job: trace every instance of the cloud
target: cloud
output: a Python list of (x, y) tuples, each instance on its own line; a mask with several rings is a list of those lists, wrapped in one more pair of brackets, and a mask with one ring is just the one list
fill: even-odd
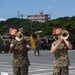
[(5, 21), (5, 19), (4, 18), (0, 18), (0, 21)]

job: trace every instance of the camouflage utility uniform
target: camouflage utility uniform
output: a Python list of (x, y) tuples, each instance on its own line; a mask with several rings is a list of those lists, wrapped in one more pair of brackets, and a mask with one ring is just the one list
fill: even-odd
[[(58, 46), (58, 50), (56, 50), (56, 52), (54, 54), (55, 59), (54, 62), (54, 73), (53, 71), (54, 74), (52, 75), (69, 75), (69, 71), (68, 71), (70, 63), (68, 56), (68, 49), (65, 43), (63, 42)], [(52, 43), (52, 46), (55, 46), (57, 43), (57, 41), (56, 41)]]
[(37, 37), (35, 42), (36, 48), (35, 47), (34, 55), (36, 55), (40, 56), (39, 49), (40, 51), (40, 44), (41, 40), (40, 37)]
[(16, 43), (13, 48), (13, 64), (12, 62), (13, 67), (13, 71), (14, 75), (28, 75), (28, 67), (30, 64), (28, 57), (27, 51), (29, 50), (26, 48), (26, 41), (25, 40), (22, 42), (14, 40), (13, 39), (11, 44), (15, 43), (16, 41)]

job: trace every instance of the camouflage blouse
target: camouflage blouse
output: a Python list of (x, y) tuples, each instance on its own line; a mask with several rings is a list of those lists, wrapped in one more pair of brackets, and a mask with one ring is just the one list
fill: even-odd
[[(12, 65), (15, 66), (20, 67), (29, 66), (30, 64), (28, 57), (28, 53), (26, 52), (29, 52), (25, 50), (27, 50), (26, 45), (26, 41), (24, 41), (24, 48), (22, 42), (17, 42), (14, 47), (13, 50), (13, 60)], [(11, 44), (14, 44), (16, 41), (17, 40), (12, 40)]]
[[(55, 59), (54, 60), (54, 66), (59, 67), (64, 67), (69, 65), (70, 63), (68, 56), (68, 49), (65, 43), (63, 41), (58, 47), (55, 53), (54, 54)], [(52, 46), (55, 46), (56, 45), (58, 41), (56, 41), (52, 43)]]

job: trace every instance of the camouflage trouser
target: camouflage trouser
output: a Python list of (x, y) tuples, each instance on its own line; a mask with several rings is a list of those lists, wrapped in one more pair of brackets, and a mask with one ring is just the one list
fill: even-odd
[(24, 67), (13, 67), (13, 75), (28, 75), (28, 66)]
[(67, 66), (65, 67), (54, 67), (54, 70), (53, 75), (69, 75), (69, 67)]
[(39, 50), (40, 52), (39, 46), (36, 46), (34, 53), (34, 55), (38, 55), (39, 56), (40, 55)]
[(39, 49), (35, 49), (34, 54), (35, 55), (41, 55), (39, 53)]

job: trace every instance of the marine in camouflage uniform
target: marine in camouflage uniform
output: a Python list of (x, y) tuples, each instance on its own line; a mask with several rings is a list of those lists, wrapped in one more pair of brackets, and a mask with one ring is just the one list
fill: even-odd
[(38, 35), (35, 42), (36, 47), (34, 53), (34, 55), (36, 55), (40, 56), (40, 52), (38, 51), (40, 51), (40, 47), (41, 39)]
[(13, 74), (16, 75), (28, 75), (28, 68), (30, 64), (28, 57), (28, 50), (27, 46), (26, 46), (28, 42), (24, 39), (22, 41), (18, 41), (14, 39), (13, 39), (10, 46), (10, 50), (13, 51), (13, 60), (12, 64), (13, 68)]
[[(54, 61), (54, 70), (53, 75), (69, 75), (69, 67), (70, 63), (68, 55), (68, 49), (72, 49), (72, 46), (70, 42), (66, 40), (59, 39), (55, 41), (52, 43), (51, 53), (54, 53), (55, 60)], [(60, 36), (59, 35), (59, 37), (60, 37)]]

